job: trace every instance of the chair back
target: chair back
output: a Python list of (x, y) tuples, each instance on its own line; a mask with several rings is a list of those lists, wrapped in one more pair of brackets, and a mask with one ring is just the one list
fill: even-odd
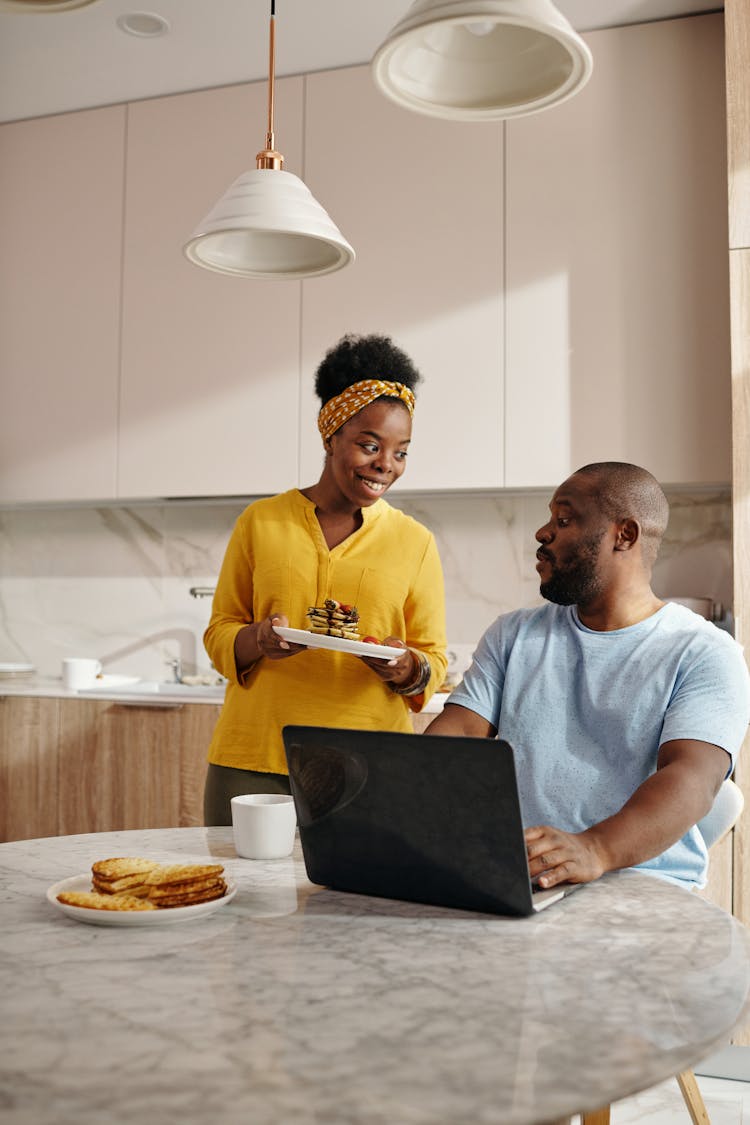
[(744, 808), (744, 795), (735, 782), (729, 779), (723, 782), (718, 792), (712, 807), (705, 817), (700, 820), (697, 825), (709, 849), (723, 838), (732, 828), (739, 818)]

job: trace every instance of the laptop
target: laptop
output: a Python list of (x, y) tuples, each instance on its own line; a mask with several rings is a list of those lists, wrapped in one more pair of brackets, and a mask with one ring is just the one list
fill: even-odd
[(504, 915), (527, 916), (562, 899), (582, 884), (566, 884), (545, 890), (533, 887), (528, 867), (512, 747), (503, 740), (289, 725), (282, 729), (304, 860), (309, 881), (341, 891)]

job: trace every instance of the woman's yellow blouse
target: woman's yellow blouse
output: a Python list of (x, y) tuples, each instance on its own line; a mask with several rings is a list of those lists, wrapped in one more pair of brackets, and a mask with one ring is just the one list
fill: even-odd
[[(443, 681), (447, 665), (443, 573), (434, 537), (429, 530), (382, 499), (362, 510), (363, 526), (335, 548), (328, 550), (312, 503), (297, 489), (252, 503), (237, 520), (222, 565), (204, 643), (215, 668), (228, 679), (225, 701), (210, 745), (208, 759), (214, 764), (277, 773), (288, 773), (280, 729), (287, 723), (403, 731), (412, 730), (408, 710), (419, 711)], [(359, 658), (348, 654), (314, 648), (280, 661), (259, 660), (239, 681), (235, 664), (234, 646), (237, 633), (245, 624), (282, 612), (293, 628), (308, 628), (307, 610), (329, 597), (358, 607), (361, 635), (396, 636), (429, 658), (433, 673), (424, 694), (408, 698), (393, 693)]]

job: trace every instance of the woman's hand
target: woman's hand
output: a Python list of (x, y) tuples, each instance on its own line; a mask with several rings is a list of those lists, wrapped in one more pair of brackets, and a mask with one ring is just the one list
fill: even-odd
[(238, 632), (235, 642), (235, 659), (238, 675), (242, 676), (260, 659), (278, 660), (293, 656), (305, 650), (307, 646), (288, 642), (275, 632), (273, 625), (288, 627), (288, 618), (282, 614), (273, 614), (268, 617), (248, 625)]
[(273, 614), (255, 624), (255, 640), (259, 656), (272, 660), (284, 659), (306, 650), (307, 646), (286, 641), (275, 631), (274, 626), (289, 627), (288, 618), (282, 614)]
[[(414, 681), (418, 673), (418, 662), (415, 656), (400, 638), (388, 637), (381, 642), (384, 646), (403, 649), (403, 655), (386, 661), (381, 658), (363, 656), (359, 657), (383, 682), (392, 684), (398, 688)], [(362, 638), (371, 642), (373, 638)]]

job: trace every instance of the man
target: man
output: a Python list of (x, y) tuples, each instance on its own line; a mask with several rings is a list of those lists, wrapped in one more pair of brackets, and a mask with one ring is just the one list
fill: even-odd
[(613, 869), (635, 866), (686, 886), (705, 886), (707, 853), (696, 824), (709, 810), (721, 783), (731, 772), (750, 719), (750, 682), (741, 647), (727, 634), (682, 606), (662, 602), (650, 589), (651, 572), (668, 519), (668, 502), (656, 479), (644, 469), (617, 461), (583, 466), (557, 489), (550, 504), (550, 519), (536, 532), (540, 592), (549, 604), (501, 615), (481, 638), (469, 670), (429, 729), (429, 734), (505, 738), (514, 749), (531, 877), (547, 888), (562, 882), (588, 882)]

